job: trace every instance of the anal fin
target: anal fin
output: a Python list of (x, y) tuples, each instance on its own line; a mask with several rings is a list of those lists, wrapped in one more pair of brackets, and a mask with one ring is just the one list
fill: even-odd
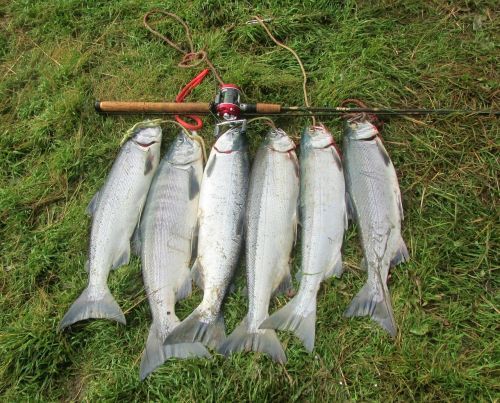
[(400, 242), (399, 247), (392, 258), (390, 264), (391, 268), (401, 263), (407, 262), (409, 259), (409, 254), (405, 243), (403, 239), (401, 238)]
[(194, 263), (191, 269), (191, 276), (196, 285), (201, 289), (205, 289), (204, 288), (203, 269), (201, 265), (200, 260), (201, 259), (197, 258)]
[(182, 283), (178, 289), (177, 288), (176, 297), (176, 301), (179, 301), (186, 298), (190, 296), (192, 292), (192, 282), (191, 277), (189, 271), (188, 271)]
[(132, 253), (136, 256), (140, 256), (141, 253), (142, 243), (140, 232), (140, 224), (138, 224), (135, 229), (131, 239), (131, 245)]
[(346, 210), (347, 220), (353, 220), (354, 218), (355, 217), (353, 204), (350, 196), (348, 192), (346, 192), (345, 195), (346, 206)]
[(126, 246), (124, 248), (117, 258), (113, 261), (112, 268), (114, 270), (120, 267), (129, 263), (131, 253), (130, 242), (127, 242)]
[(289, 268), (288, 268), (278, 284), (275, 288), (272, 295), (275, 296), (281, 294), (285, 294), (290, 293), (293, 288), (292, 277)]
[(324, 276), (324, 280), (334, 276), (337, 278), (341, 278), (343, 271), (343, 266), (341, 254), (339, 253), (337, 258), (327, 270), (325, 271)]

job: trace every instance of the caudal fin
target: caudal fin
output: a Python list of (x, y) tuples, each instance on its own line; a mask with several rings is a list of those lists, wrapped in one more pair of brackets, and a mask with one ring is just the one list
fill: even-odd
[(281, 363), (286, 363), (286, 356), (274, 330), (261, 330), (256, 333), (249, 333), (247, 327), (246, 320), (244, 320), (222, 344), (218, 349), (218, 352), (226, 356), (228, 356), (235, 352), (252, 351), (265, 353), (271, 356), (274, 361)]
[(162, 341), (155, 325), (153, 324), (150, 329), (145, 349), (143, 352), (140, 367), (140, 380), (143, 380), (156, 369), (164, 363), (167, 359), (172, 358), (188, 359), (189, 358), (202, 357), (211, 358), (210, 354), (201, 343), (187, 343), (164, 345)]
[(223, 317), (221, 313), (213, 322), (203, 322), (199, 311), (196, 309), (185, 319), (169, 334), (165, 340), (165, 345), (174, 343), (199, 342), (215, 350), (225, 339), (225, 326)]
[(375, 288), (366, 283), (354, 298), (344, 314), (345, 317), (362, 316), (369, 316), (383, 328), (393, 337), (395, 337), (397, 333), (397, 329), (393, 313), (389, 291), (385, 283), (380, 285), (383, 289), (381, 294)]
[(59, 331), (79, 321), (92, 318), (103, 318), (116, 321), (123, 324), (126, 324), (126, 319), (121, 309), (111, 294), (108, 288), (106, 288), (104, 296), (98, 299), (92, 298), (88, 288), (86, 288), (78, 298), (71, 306), (68, 311), (64, 316), (59, 326)]
[(282, 308), (274, 313), (260, 325), (260, 329), (275, 329), (292, 331), (303, 343), (307, 351), (312, 352), (314, 347), (315, 337), (316, 307), (315, 300), (313, 311), (305, 316), (301, 315), (297, 310), (297, 296), (296, 296)]

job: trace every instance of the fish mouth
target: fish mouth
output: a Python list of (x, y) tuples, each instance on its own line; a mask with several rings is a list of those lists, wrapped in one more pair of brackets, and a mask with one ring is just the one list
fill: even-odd
[(134, 143), (139, 146), (143, 148), (147, 148), (153, 145), (154, 144), (159, 143), (156, 141), (152, 141), (148, 143), (142, 143), (135, 140), (133, 140)]
[(226, 154), (230, 154), (234, 151), (236, 151), (232, 149), (226, 150), (219, 150), (214, 144), (213, 148), (219, 153)]
[(290, 148), (284, 148), (286, 149), (274, 147), (273, 146), (272, 144), (268, 144), (266, 147), (270, 149), (272, 151), (276, 151), (277, 153), (281, 153), (285, 154), (295, 150), (297, 149), (297, 145), (296, 144), (292, 144), (291, 143)]
[(336, 149), (337, 145), (333, 139), (330, 142), (323, 146), (319, 147), (316, 148), (321, 149), (325, 149), (333, 146), (334, 147), (335, 147)]
[(377, 136), (377, 134), (374, 134), (374, 135), (367, 138), (362, 138), (358, 140), (362, 141), (370, 141), (374, 140)]
[(266, 146), (271, 150), (276, 152), (283, 153), (288, 153), (295, 150), (297, 148), (296, 145), (292, 145), (290, 148), (284, 149), (280, 149), (276, 148), (271, 145)]

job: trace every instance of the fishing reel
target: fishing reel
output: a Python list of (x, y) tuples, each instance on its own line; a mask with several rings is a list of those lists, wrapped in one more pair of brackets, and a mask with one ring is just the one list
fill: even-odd
[(239, 119), (242, 114), (257, 113), (257, 104), (249, 104), (241, 103), (241, 90), (236, 84), (222, 84), (219, 91), (211, 105), (211, 111), (221, 118), (227, 121), (231, 121)]

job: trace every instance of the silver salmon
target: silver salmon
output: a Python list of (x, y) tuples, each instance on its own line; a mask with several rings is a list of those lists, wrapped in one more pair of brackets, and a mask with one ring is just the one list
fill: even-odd
[(110, 270), (128, 263), (130, 258), (130, 240), (135, 229), (144, 204), (151, 181), (158, 165), (159, 160), (162, 132), (159, 126), (136, 129), (131, 138), (123, 145), (103, 186), (92, 199), (87, 209), (87, 213), (92, 216), (92, 223), (88, 261), (87, 266), (89, 279), (87, 287), (69, 309), (58, 326), (62, 329), (76, 322), (91, 318), (105, 318), (125, 324), (126, 320), (122, 311), (111, 294), (107, 284), (107, 280)]
[(187, 343), (164, 346), (163, 342), (167, 336), (180, 322), (175, 313), (175, 302), (191, 295), (191, 279), (189, 267), (196, 224), (196, 214), (198, 206), (199, 192), (203, 169), (201, 146), (182, 132), (177, 137), (162, 160), (152, 183), (141, 219), (136, 241), (140, 244), (143, 278), (153, 319), (140, 367), (140, 375), (141, 381), (170, 357), (187, 358), (194, 356), (210, 356), (201, 343)]
[(333, 276), (340, 277), (343, 271), (341, 252), (344, 233), (348, 225), (345, 195), (345, 183), (341, 159), (335, 145), (332, 135), (322, 125), (305, 129), (301, 137), (300, 156), (300, 207), (302, 248), (301, 257), (300, 287), (295, 297), (279, 310), (266, 319), (260, 327), (293, 331), (302, 341), (306, 349), (310, 352), (314, 349), (317, 293), (323, 279)]
[(248, 149), (244, 131), (245, 127), (240, 124), (228, 130), (219, 137), (212, 149), (203, 176), (198, 214), (199, 224), (197, 251), (197, 258), (192, 270), (194, 279), (203, 291), (203, 299), (199, 306), (168, 336), (165, 343), (191, 342), (199, 341), (215, 350), (225, 338), (225, 326), (221, 310), (223, 301), (234, 274), (243, 241), (244, 225), (244, 215), (248, 188), (249, 170)]
[(344, 144), (346, 183), (352, 213), (358, 224), (361, 237), (364, 259), (362, 266), (366, 268), (368, 273), (368, 280), (346, 310), (345, 316), (369, 316), (394, 337), (397, 332), (389, 290), (386, 283), (390, 266), (409, 260), (408, 252), (401, 234), (401, 223), (403, 219), (403, 210), (397, 176), (394, 167), (374, 125), (366, 120), (350, 120), (345, 123)]
[(246, 219), (246, 264), (249, 307), (247, 316), (219, 348), (219, 352), (225, 355), (241, 351), (258, 351), (267, 353), (277, 362), (286, 363), (286, 356), (274, 330), (259, 328), (263, 321), (267, 318), (270, 299), (273, 293), (290, 289), (291, 283), (289, 261), (296, 234), (299, 187), (299, 168), (293, 141), (280, 129), (271, 129), (265, 140), (259, 148), (251, 171)]

